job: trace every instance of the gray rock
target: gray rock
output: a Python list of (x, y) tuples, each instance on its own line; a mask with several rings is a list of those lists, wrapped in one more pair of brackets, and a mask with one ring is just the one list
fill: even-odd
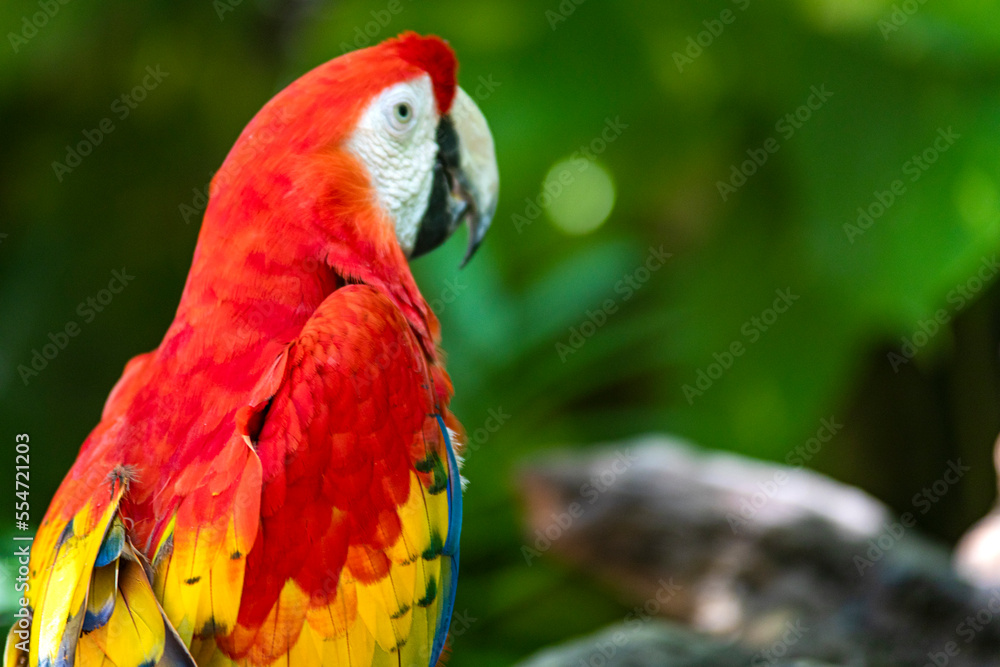
[(778, 657), (759, 652), (755, 654), (732, 642), (728, 643), (699, 634), (675, 624), (659, 621), (652, 621), (635, 627), (625, 623), (612, 626), (594, 635), (543, 651), (521, 663), (518, 667), (762, 667), (833, 667), (819, 662), (801, 661), (787, 662)]
[(916, 511), (897, 514), (863, 492), (801, 468), (765, 463), (730, 454), (704, 451), (669, 438), (651, 437), (582, 453), (578, 450), (554, 456), (526, 467), (519, 479), (528, 514), (527, 559), (555, 557), (594, 574), (651, 615), (669, 617), (716, 638), (735, 642), (752, 656), (779, 645), (792, 629), (801, 634), (782, 656), (773, 655), (760, 664), (775, 665), (777, 659), (812, 659), (839, 665), (920, 667), (937, 662), (953, 667), (1000, 665), (1000, 590), (975, 589), (955, 574), (946, 550), (920, 536), (914, 528)]

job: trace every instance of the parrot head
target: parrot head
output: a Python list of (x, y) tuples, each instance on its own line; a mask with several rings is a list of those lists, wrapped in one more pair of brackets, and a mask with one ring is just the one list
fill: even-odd
[(390, 235), (404, 258), (413, 259), (439, 246), (464, 222), (470, 230), (464, 264), (473, 255), (487, 231), (497, 205), (499, 181), (493, 140), (484, 116), (470, 96), (456, 84), (456, 57), (443, 39), (406, 33), (378, 45), (346, 54), (314, 69), (281, 91), (251, 120), (213, 181), (207, 221), (214, 211), (224, 210), (228, 219), (256, 212), (284, 211), (282, 225), (299, 228), (303, 217), (316, 221), (320, 228), (308, 230), (331, 242), (324, 255), (333, 260), (365, 247), (379, 246), (378, 258), (384, 262)]
[[(368, 50), (354, 53), (343, 61), (359, 77), (355, 84), (369, 89), (369, 95), (346, 145), (365, 167), (383, 211), (391, 218), (397, 241), (408, 258), (418, 257), (442, 244), (464, 220), (469, 226), (469, 239), (465, 262), (471, 257), (485, 235), (496, 208), (499, 182), (493, 141), (484, 116), (470, 96), (455, 83), (455, 56), (443, 40), (409, 33)], [(388, 64), (399, 80), (373, 88), (366, 62), (373, 58), (381, 69)]]
[[(414, 59), (417, 66), (427, 66), (429, 71), (409, 80), (384, 87), (366, 106), (348, 142), (351, 151), (359, 157), (369, 173), (380, 204), (393, 221), (397, 240), (410, 259), (426, 253), (445, 241), (463, 220), (469, 225), (469, 241), (465, 261), (470, 258), (484, 237), (496, 209), (499, 181), (493, 141), (483, 114), (469, 95), (453, 83), (454, 66), (443, 42), (432, 40), (414, 42), (415, 37), (404, 37), (396, 46), (397, 51)], [(418, 45), (415, 53), (407, 53), (414, 44)]]

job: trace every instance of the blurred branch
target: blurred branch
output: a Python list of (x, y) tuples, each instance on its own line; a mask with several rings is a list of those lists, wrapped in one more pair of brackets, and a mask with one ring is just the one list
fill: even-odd
[[(897, 515), (861, 491), (800, 468), (766, 464), (730, 454), (707, 453), (666, 438), (652, 437), (586, 455), (565, 454), (527, 467), (520, 480), (528, 512), (530, 537), (522, 552), (529, 563), (548, 552), (600, 576), (638, 605), (624, 620), (624, 627), (657, 615), (673, 617), (705, 633), (734, 642), (766, 664), (776, 664), (771, 658), (812, 658), (835, 664), (923, 665), (936, 654), (950, 665), (988, 665), (1000, 651), (1000, 625), (990, 623), (1000, 611), (1000, 592), (980, 591), (960, 581), (949, 565), (947, 552), (916, 535), (914, 512)], [(689, 662), (629, 662), (620, 656), (607, 664), (733, 664), (725, 661)]]

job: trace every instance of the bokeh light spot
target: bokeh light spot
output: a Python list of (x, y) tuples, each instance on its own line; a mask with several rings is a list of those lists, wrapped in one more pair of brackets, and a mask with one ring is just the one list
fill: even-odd
[(979, 170), (969, 170), (957, 182), (954, 197), (963, 222), (970, 231), (981, 233), (992, 229), (996, 224), (1000, 215), (1000, 195), (994, 182), (988, 175)]
[(581, 158), (562, 160), (554, 165), (544, 179), (539, 199), (554, 225), (566, 234), (581, 235), (594, 231), (606, 221), (615, 205), (616, 189), (610, 172), (598, 162)]

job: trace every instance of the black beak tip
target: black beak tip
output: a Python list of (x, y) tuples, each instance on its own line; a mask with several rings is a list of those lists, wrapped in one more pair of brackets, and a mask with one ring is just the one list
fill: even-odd
[(460, 269), (464, 269), (474, 255), (480, 244), (480, 242), (472, 242), (468, 247), (464, 257), (462, 261), (459, 266)]
[(489, 228), (493, 217), (495, 206), (491, 206), (486, 215), (478, 214), (472, 211), (466, 218), (469, 235), (467, 250), (459, 268), (464, 268), (468, 263), (481, 245), (486, 234)]

